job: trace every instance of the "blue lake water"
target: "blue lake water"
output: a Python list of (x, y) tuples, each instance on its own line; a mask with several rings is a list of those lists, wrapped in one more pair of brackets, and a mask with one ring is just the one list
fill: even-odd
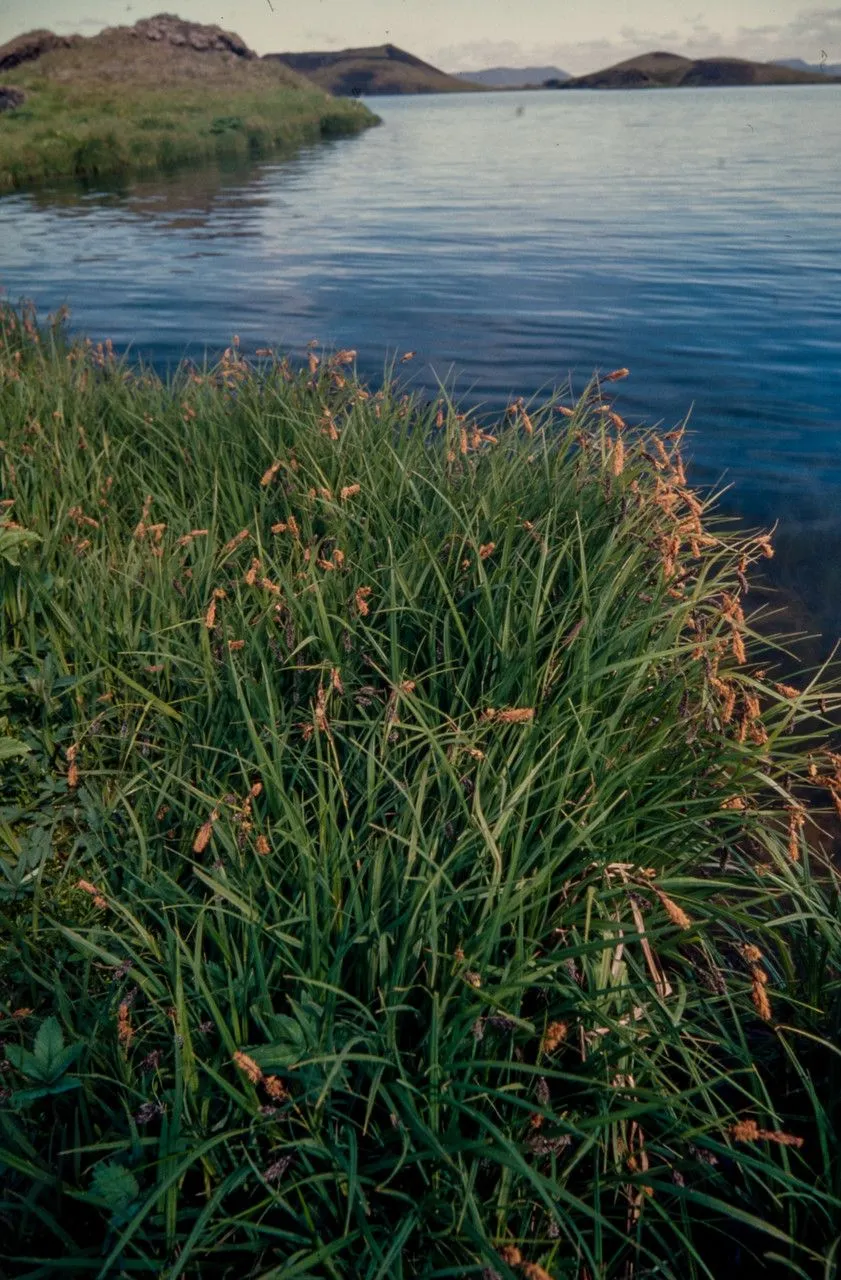
[(691, 410), (693, 476), (698, 484), (731, 483), (726, 502), (753, 522), (780, 522), (777, 582), (796, 592), (828, 639), (841, 630), (841, 88), (822, 86), (634, 93), (560, 92), (376, 99), (385, 126), (284, 160), (225, 172), (204, 171), (103, 189), (64, 189), (0, 198), (0, 285), (10, 299), (31, 298), (44, 311), (69, 303), (74, 327), (165, 364), (220, 349), (237, 333), (246, 351), (267, 344), (296, 353), (313, 337), (328, 346), (356, 347), (362, 373), (376, 379), (390, 355), (415, 349), (416, 361), (405, 368), (414, 386), (436, 391), (439, 378), (492, 409), (567, 381), (580, 390), (593, 370), (629, 365), (632, 377), (616, 387), (617, 407), (627, 418), (674, 425)]

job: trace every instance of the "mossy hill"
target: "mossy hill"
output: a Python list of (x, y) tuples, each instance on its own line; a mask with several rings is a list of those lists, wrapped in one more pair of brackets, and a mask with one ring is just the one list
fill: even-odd
[(189, 23), (171, 15), (160, 15), (128, 27), (110, 28), (93, 37), (59, 36), (47, 31), (28, 32), (0, 48), (0, 106), (7, 106), (0, 118), (0, 191), (65, 177), (85, 177), (162, 169), (228, 156), (261, 156), (361, 130), (377, 119), (361, 105), (341, 102), (285, 66), (260, 59), (238, 36), (219, 27)]

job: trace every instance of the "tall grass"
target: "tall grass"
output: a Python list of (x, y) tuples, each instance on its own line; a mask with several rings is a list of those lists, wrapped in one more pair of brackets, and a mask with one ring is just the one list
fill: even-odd
[(837, 693), (819, 672), (787, 685), (752, 661), (753, 634), (742, 613), (750, 565), (772, 551), (766, 539), (721, 528), (686, 484), (677, 439), (626, 430), (597, 379), (572, 410), (518, 405), (490, 432), (448, 402), (424, 406), (389, 384), (370, 395), (340, 352), (298, 371), (271, 356), (255, 371), (233, 345), (214, 369), (184, 370), (170, 383), (6, 311), (0, 347), (2, 639), (2, 864), (4, 1104), (0, 1109), (0, 1241), (14, 1275), (310, 1277), (666, 1277), (832, 1273), (841, 1216), (838, 1152), (838, 877), (825, 854), (817, 806), (840, 803), (839, 762), (825, 747)]

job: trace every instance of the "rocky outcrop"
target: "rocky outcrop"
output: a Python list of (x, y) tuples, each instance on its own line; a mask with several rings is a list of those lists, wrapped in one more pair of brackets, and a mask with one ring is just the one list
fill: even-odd
[(166, 43), (176, 47), (190, 48), (200, 53), (214, 51), (231, 53), (240, 58), (252, 60), (258, 56), (238, 36), (215, 25), (204, 25), (183, 20), (171, 14), (161, 14), (152, 18), (138, 21), (132, 28), (111, 28), (102, 34), (107, 35), (116, 30), (127, 31), (136, 38), (158, 43)]
[(21, 106), (25, 101), (26, 95), (20, 89), (0, 85), (0, 112), (8, 110), (13, 110)]
[(58, 36), (47, 30), (35, 30), (17, 37), (0, 48), (0, 72), (11, 70), (23, 63), (35, 60), (57, 48), (69, 48), (81, 38), (76, 36)]

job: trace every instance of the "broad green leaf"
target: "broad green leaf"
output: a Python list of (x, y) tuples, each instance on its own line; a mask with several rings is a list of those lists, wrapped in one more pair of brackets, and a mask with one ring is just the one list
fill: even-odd
[(122, 1212), (138, 1197), (140, 1190), (139, 1184), (133, 1173), (122, 1165), (111, 1160), (97, 1165), (93, 1172), (91, 1184), (92, 1193), (106, 1202), (111, 1211), (118, 1214)]
[(81, 1087), (81, 1080), (75, 1077), (70, 1079), (44, 1085), (38, 1088), (14, 1091), (11, 1098), (12, 1105), (18, 1109), (22, 1109), (41, 1098), (57, 1095), (73, 1091)]
[(51, 1070), (55, 1061), (64, 1050), (64, 1035), (57, 1018), (49, 1017), (40, 1026), (34, 1042), (34, 1052), (41, 1067)]
[(48, 1077), (39, 1059), (30, 1051), (22, 1046), (7, 1044), (5, 1050), (7, 1060), (18, 1070), (31, 1079), (47, 1081)]
[(9, 565), (19, 566), (21, 552), (28, 547), (38, 543), (41, 539), (35, 533), (25, 530), (0, 529), (0, 560), (5, 560)]

